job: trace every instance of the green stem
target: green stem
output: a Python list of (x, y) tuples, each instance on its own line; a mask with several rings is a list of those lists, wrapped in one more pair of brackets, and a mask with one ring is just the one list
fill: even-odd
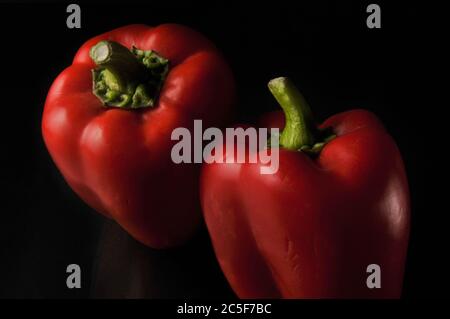
[(101, 41), (93, 46), (90, 51), (90, 56), (97, 66), (93, 71), (93, 93), (107, 106), (126, 108), (138, 108), (154, 106), (158, 94), (168, 71), (168, 60), (160, 56), (155, 51), (143, 51), (135, 48), (129, 49), (116, 42), (108, 41)]
[(284, 111), (285, 117), (285, 126), (280, 136), (280, 146), (292, 150), (299, 150), (306, 146), (311, 147), (315, 144), (315, 139), (313, 134), (314, 126), (311, 109), (299, 91), (288, 78), (280, 77), (271, 80), (268, 85), (269, 89)]
[(285, 126), (279, 137), (279, 145), (290, 150), (295, 150), (304, 152), (312, 156), (318, 155), (326, 144), (336, 137), (332, 127), (322, 128), (317, 128), (313, 119), (311, 109), (299, 91), (289, 79), (284, 77), (280, 77), (270, 81), (268, 85), (270, 90), (284, 111), (285, 117)]

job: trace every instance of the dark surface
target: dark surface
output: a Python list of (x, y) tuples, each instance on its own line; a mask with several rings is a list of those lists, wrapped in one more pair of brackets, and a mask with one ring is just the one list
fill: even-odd
[(220, 271), (211, 248), (206, 230), (200, 232), (187, 244), (181, 248), (161, 250), (150, 249), (138, 243), (118, 226), (115, 222), (108, 222), (104, 225), (95, 260), (93, 280), (91, 288), (91, 297), (96, 298), (188, 298), (227, 298), (235, 297)]
[[(234, 70), (239, 90), (237, 122), (251, 121), (256, 115), (278, 108), (265, 85), (271, 78), (282, 75), (291, 77), (305, 95), (319, 121), (334, 113), (354, 108), (365, 108), (377, 113), (398, 144), (405, 161), (411, 189), (412, 207), (412, 231), (404, 289), (404, 297), (442, 297), (446, 292), (445, 271), (435, 271), (442, 268), (445, 237), (445, 215), (436, 223), (424, 192), (426, 188), (424, 153), (425, 138), (417, 128), (424, 117), (419, 112), (416, 94), (422, 87), (417, 72), (423, 58), (419, 40), (423, 32), (420, 25), (419, 8), (412, 5), (395, 7), (391, 4), (378, 2), (382, 8), (382, 30), (369, 30), (365, 23), (367, 2), (353, 3), (314, 1), (296, 1), (295, 5), (259, 4), (257, 9), (237, 3), (204, 4), (200, 5), (173, 3), (171, 7), (159, 7), (153, 1), (151, 5), (82, 5), (82, 29), (66, 29), (66, 5), (58, 4), (35, 5), (29, 4), (12, 5), (0, 4), (0, 28), (2, 36), (1, 60), (2, 116), (0, 133), (3, 138), (1, 160), (2, 215), (0, 238), (0, 297), (58, 297), (65, 298), (99, 296), (222, 297), (233, 296), (217, 266), (205, 230), (183, 248), (163, 252), (153, 251), (138, 244), (108, 222), (106, 232), (102, 232), (103, 219), (78, 199), (65, 183), (49, 157), (41, 138), (40, 121), (47, 90), (56, 76), (69, 64), (78, 47), (88, 38), (116, 27), (132, 23), (155, 25), (166, 22), (185, 24), (205, 34), (221, 49)], [(82, 289), (66, 289), (66, 266), (73, 262), (82, 267)], [(135, 273), (129, 269), (136, 269), (153, 285), (150, 291), (130, 284)], [(105, 270), (94, 272), (95, 265)]]

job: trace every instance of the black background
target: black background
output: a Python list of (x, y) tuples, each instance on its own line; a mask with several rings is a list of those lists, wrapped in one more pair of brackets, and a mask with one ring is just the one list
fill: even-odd
[[(405, 298), (446, 296), (445, 243), (445, 216), (436, 217), (436, 212), (425, 195), (427, 180), (424, 173), (427, 141), (421, 130), (424, 117), (417, 98), (421, 85), (418, 70), (425, 61), (422, 44), (421, 8), (410, 3), (399, 5), (377, 1), (382, 10), (382, 29), (367, 29), (365, 9), (370, 2), (296, 1), (292, 3), (278, 1), (247, 4), (243, 2), (208, 2), (202, 3), (149, 1), (138, 5), (129, 1), (122, 3), (81, 3), (82, 29), (66, 28), (66, 4), (0, 4), (0, 28), (1, 32), (0, 75), (2, 106), (0, 132), (2, 139), (1, 156), (0, 289), (0, 297), (19, 298), (61, 297), (66, 298), (91, 297), (96, 279), (94, 262), (102, 252), (98, 247), (104, 230), (105, 220), (80, 201), (65, 183), (49, 157), (41, 138), (40, 123), (46, 93), (53, 80), (71, 61), (78, 47), (90, 37), (117, 27), (133, 23), (153, 25), (168, 22), (185, 24), (208, 36), (223, 53), (234, 71), (239, 95), (237, 122), (247, 122), (267, 111), (274, 110), (278, 107), (265, 86), (275, 76), (290, 76), (301, 90), (312, 107), (317, 119), (322, 120), (335, 113), (353, 108), (365, 108), (377, 113), (397, 142), (404, 159), (410, 184), (412, 205), (412, 231), (403, 294)], [(154, 251), (127, 240), (143, 254), (150, 255), (156, 266), (154, 284), (162, 297), (233, 297), (215, 261), (205, 229), (184, 247), (167, 251)], [(66, 266), (72, 263), (80, 264), (83, 276), (82, 288), (70, 290), (66, 287)], [(107, 229), (115, 227), (107, 222)]]

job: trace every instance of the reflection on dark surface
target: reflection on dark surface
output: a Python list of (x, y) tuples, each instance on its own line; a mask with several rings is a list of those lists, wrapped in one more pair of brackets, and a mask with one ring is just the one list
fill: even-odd
[(124, 231), (114, 221), (107, 221), (104, 225), (103, 231), (100, 239), (93, 272), (91, 298), (190, 298), (194, 297), (201, 298), (230, 297), (234, 296), (219, 268), (212, 249), (206, 230), (202, 229), (192, 241), (182, 247), (165, 250), (157, 250), (149, 248), (136, 241)]

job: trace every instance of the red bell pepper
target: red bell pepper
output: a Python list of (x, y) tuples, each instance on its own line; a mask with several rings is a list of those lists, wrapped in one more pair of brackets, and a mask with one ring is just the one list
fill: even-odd
[(167, 24), (154, 27), (132, 24), (92, 38), (79, 49), (71, 65), (60, 74), (54, 82), (48, 94), (42, 120), (42, 131), (45, 143), (55, 163), (70, 186), (84, 201), (99, 212), (114, 219), (135, 238), (148, 246), (159, 248), (180, 244), (190, 236), (201, 221), (201, 215), (198, 194), (198, 165), (173, 164), (170, 155), (171, 149), (175, 142), (171, 140), (171, 133), (175, 127), (191, 128), (195, 119), (202, 119), (204, 126), (223, 126), (228, 119), (235, 97), (235, 89), (231, 71), (214, 45), (201, 35), (190, 29), (179, 25)]
[[(365, 110), (354, 110), (334, 115), (318, 126), (312, 121), (310, 109), (296, 88), (285, 77), (271, 80), (269, 87), (285, 112), (267, 114), (262, 120), (264, 127), (284, 128), (279, 137), (279, 170), (273, 175), (261, 175), (262, 163), (212, 163), (204, 166), (201, 178), (201, 198), (205, 219), (219, 263), (233, 289), (241, 298), (395, 298), (400, 296), (409, 234), (410, 205), (406, 175), (400, 154), (394, 142), (375, 115)], [(366, 282), (369, 275), (366, 268), (373, 263), (380, 266), (381, 287), (369, 289)], [(232, 156), (224, 143), (223, 148), (224, 158)]]

